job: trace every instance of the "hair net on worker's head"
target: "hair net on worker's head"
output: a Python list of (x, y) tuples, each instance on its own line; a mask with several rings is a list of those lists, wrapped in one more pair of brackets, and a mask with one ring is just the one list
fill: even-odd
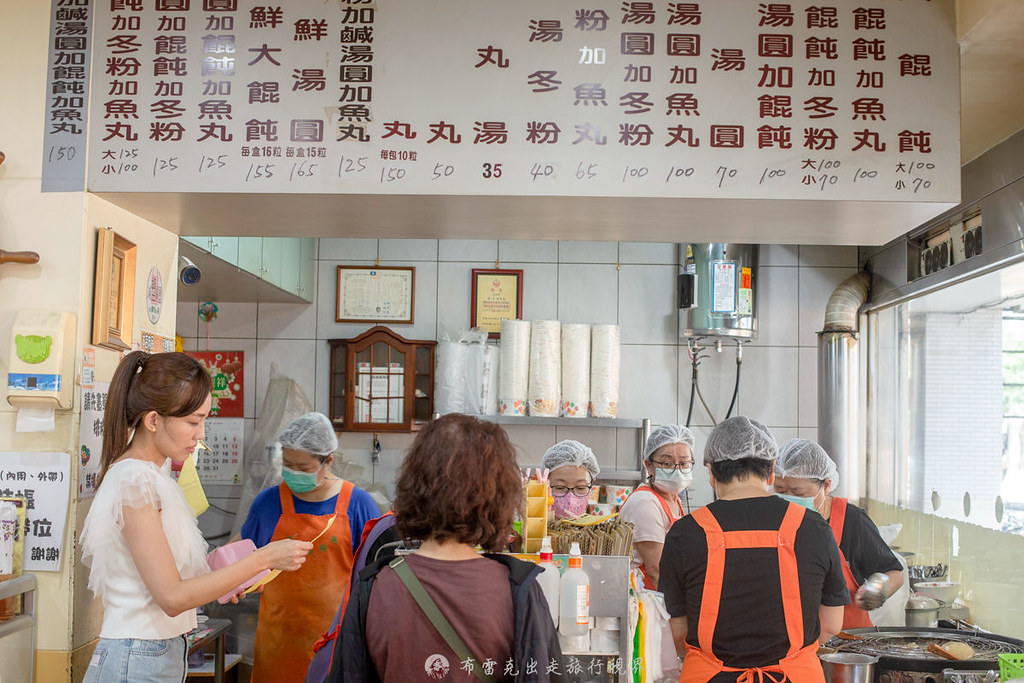
[(694, 437), (690, 429), (682, 425), (670, 424), (662, 425), (654, 429), (646, 440), (643, 452), (644, 459), (648, 459), (660, 448), (667, 445), (676, 444), (685, 444), (693, 448), (694, 444)]
[(835, 464), (823, 448), (813, 441), (801, 438), (794, 438), (782, 445), (775, 466), (776, 476), (820, 480), (829, 479), (832, 483), (832, 490), (838, 486), (838, 471)]
[(304, 452), (320, 456), (332, 455), (338, 449), (338, 440), (332, 424), (326, 416), (317, 412), (310, 412), (291, 421), (282, 429), (277, 438), (283, 448)]
[(721, 422), (714, 428), (709, 436), (704, 449), (704, 464), (708, 463), (749, 458), (771, 460), (776, 458), (778, 450), (775, 439), (766, 426), (761, 423), (742, 416), (737, 416)]
[(541, 469), (547, 469), (551, 471), (564, 466), (581, 466), (586, 468), (590, 474), (592, 481), (597, 478), (600, 470), (596, 457), (592, 449), (579, 441), (571, 440), (564, 440), (549, 448), (545, 453), (541, 462)]

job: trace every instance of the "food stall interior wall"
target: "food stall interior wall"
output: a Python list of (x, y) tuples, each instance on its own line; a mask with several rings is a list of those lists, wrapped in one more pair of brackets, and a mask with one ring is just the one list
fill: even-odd
[[(685, 421), (691, 373), (685, 341), (679, 337), (674, 278), (679, 271), (677, 244), (492, 240), (319, 239), (317, 288), (312, 305), (218, 302), (218, 316), (208, 325), (197, 317), (198, 301), (188, 301), (188, 288), (180, 287), (177, 331), (185, 340), (185, 349), (245, 350), (246, 433), (251, 436), (273, 363), (302, 386), (317, 410), (327, 412), (328, 339), (354, 337), (370, 326), (334, 323), (335, 277), (337, 265), (373, 265), (379, 256), (381, 265), (416, 266), (415, 324), (392, 326), (406, 338), (440, 339), (469, 327), (470, 270), (495, 266), (524, 270), (524, 319), (558, 319), (564, 322), (618, 323), (622, 328), (620, 417), (649, 418), (656, 424)], [(851, 247), (763, 246), (759, 274), (759, 337), (745, 347), (738, 411), (766, 421), (780, 442), (797, 436), (816, 437), (817, 363), (816, 332), (821, 329), (825, 302), (837, 284), (856, 271), (857, 250)], [(509, 426), (522, 466), (536, 465), (545, 449), (560, 439), (575, 438), (591, 444), (604, 468), (636, 470), (636, 430), (588, 427)], [(382, 483), (391, 490), (396, 470), (413, 434), (381, 434), (381, 462), (375, 466), (370, 460), (372, 433), (345, 433), (339, 437), (344, 458), (364, 467), (367, 483)], [(701, 389), (719, 419), (726, 412), (734, 383), (735, 353), (728, 343), (721, 354), (714, 353), (700, 365)], [(231, 527), (231, 517), (211, 508), (201, 520), (207, 536), (219, 535)], [(226, 510), (236, 510), (240, 486), (212, 486), (212, 503)], [(710, 502), (711, 493), (701, 467), (690, 500), (695, 507)], [(693, 421), (699, 450), (710, 430), (711, 421), (698, 404)]]

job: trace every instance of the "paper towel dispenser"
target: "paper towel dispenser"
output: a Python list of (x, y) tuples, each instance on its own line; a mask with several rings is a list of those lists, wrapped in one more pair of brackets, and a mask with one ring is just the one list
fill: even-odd
[(11, 347), (7, 378), (8, 402), (16, 408), (30, 407), (56, 409), (68, 409), (72, 408), (75, 363), (76, 357), (76, 316), (69, 312), (37, 310), (19, 310), (11, 331)]

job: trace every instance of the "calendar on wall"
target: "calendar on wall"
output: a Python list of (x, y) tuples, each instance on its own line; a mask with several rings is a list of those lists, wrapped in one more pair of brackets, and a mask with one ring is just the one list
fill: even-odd
[(205, 422), (205, 441), (211, 450), (200, 454), (197, 469), (203, 483), (230, 484), (240, 483), (240, 477), (244, 445), (244, 420), (239, 418), (208, 418)]

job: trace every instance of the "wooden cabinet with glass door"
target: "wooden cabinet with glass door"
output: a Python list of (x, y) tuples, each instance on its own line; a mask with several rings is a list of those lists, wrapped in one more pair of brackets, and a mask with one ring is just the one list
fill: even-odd
[(354, 338), (330, 340), (330, 410), (332, 422), (339, 428), (354, 431), (413, 431), (430, 420), (433, 410), (433, 374), (435, 341), (405, 339), (385, 326), (377, 326)]

